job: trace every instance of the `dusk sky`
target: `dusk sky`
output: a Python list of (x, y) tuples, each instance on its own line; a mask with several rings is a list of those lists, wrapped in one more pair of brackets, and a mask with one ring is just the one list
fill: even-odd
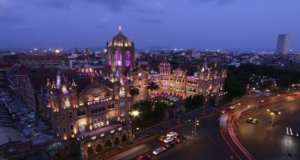
[(13, 48), (49, 48), (72, 48), (76, 47), (80, 48), (101, 47), (105, 47), (105, 42), (112, 38), (117, 33), (118, 25), (122, 25), (123, 33), (130, 39), (134, 41), (137, 49), (158, 48), (186, 48), (209, 49), (250, 50), (274, 50), (276, 43), (278, 34), (285, 33), (291, 33), (291, 44), (289, 48), (300, 51), (300, 0), (0, 0), (0, 47)]

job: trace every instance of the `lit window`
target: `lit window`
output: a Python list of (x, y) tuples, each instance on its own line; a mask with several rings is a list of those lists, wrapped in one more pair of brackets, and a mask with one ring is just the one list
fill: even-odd
[(119, 94), (120, 96), (121, 97), (125, 97), (125, 89), (126, 88), (122, 87), (121, 86)]

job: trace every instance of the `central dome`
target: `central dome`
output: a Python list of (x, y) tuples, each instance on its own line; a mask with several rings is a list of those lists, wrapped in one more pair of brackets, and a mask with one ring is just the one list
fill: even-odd
[(109, 46), (124, 47), (131, 47), (132, 43), (126, 36), (122, 33), (121, 26), (119, 26), (119, 31), (117, 35), (113, 37), (111, 41), (109, 42)]

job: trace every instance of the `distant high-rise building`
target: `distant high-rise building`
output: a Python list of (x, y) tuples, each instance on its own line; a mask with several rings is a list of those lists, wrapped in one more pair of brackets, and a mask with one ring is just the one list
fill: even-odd
[(275, 53), (278, 54), (283, 55), (287, 55), (288, 53), (289, 46), (290, 36), (289, 34), (280, 34), (278, 37), (276, 50)]

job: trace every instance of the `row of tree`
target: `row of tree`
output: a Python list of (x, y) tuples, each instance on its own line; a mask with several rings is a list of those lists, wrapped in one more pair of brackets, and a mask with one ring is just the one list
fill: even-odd
[[(129, 91), (129, 94), (133, 97), (140, 95), (139, 94), (139, 89), (135, 87), (131, 87)], [(152, 81), (152, 82), (149, 83), (147, 87), (149, 91), (150, 90), (151, 91), (159, 89), (159, 87), (156, 83)]]
[(231, 101), (234, 98), (243, 96), (246, 93), (248, 84), (252, 84), (250, 78), (254, 75), (258, 76), (259, 77), (267, 76), (268, 77), (276, 80), (277, 85), (275, 86), (271, 83), (266, 83), (263, 87), (271, 90), (278, 91), (286, 89), (295, 83), (299, 83), (300, 77), (300, 72), (296, 70), (292, 69), (274, 67), (270, 66), (262, 65), (246, 64), (242, 64), (241, 66), (237, 68), (233, 67), (228, 67), (228, 73), (227, 78), (225, 81), (224, 87), (224, 91), (227, 93), (225, 97), (227, 101)]
[(134, 125), (135, 126), (141, 128), (146, 128), (155, 124), (161, 121), (165, 118), (165, 114), (167, 110), (174, 108), (174, 104), (170, 102), (162, 100), (152, 102), (147, 100), (146, 101), (142, 101), (133, 105), (132, 106), (129, 112), (136, 111), (140, 112), (139, 113), (139, 115), (135, 117), (132, 116), (131, 118)]
[(196, 96), (191, 96), (185, 99), (184, 104), (185, 107), (187, 111), (191, 111), (192, 110), (203, 106), (204, 104), (204, 99), (203, 95), (194, 95)]

